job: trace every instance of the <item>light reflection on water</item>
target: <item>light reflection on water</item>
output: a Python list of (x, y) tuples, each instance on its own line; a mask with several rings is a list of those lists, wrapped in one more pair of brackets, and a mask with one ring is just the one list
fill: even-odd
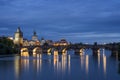
[(103, 55), (103, 66), (104, 74), (106, 74), (106, 57), (104, 53)]
[(86, 66), (86, 72), (88, 75), (89, 65), (89, 57), (90, 56), (86, 55), (86, 64), (85, 62)]
[[(4, 72), (8, 77), (11, 76), (10, 78), (11, 79), (7, 79), (4, 77), (2, 77), (2, 80), (8, 80), (12, 79), (13, 80), (26, 80), (26, 78), (30, 80), (48, 80), (46, 79), (55, 80), (72, 80), (76, 79), (89, 80), (89, 78), (97, 80), (104, 80), (108, 79), (108, 80), (112, 79), (117, 80), (115, 79), (120, 78), (120, 76), (118, 73), (120, 69), (119, 70), (118, 59), (116, 62), (116, 59), (109, 57), (111, 56), (106, 56), (106, 54), (104, 50), (102, 50), (104, 51), (97, 56), (93, 56), (88, 54), (80, 55), (69, 54), (63, 53), (65, 54), (58, 55), (58, 52), (54, 52), (54, 54), (53, 55), (49, 54), (50, 55), (45, 54), (41, 54), (33, 53), (32, 55), (28, 55), (28, 53), (26, 52), (22, 53), (21, 56), (15, 56), (11, 57), (11, 60), (8, 60), (9, 57), (2, 60), (1, 58), (0, 61), (0, 74), (2, 74)], [(8, 68), (11, 71), (9, 72), (4, 69)], [(5, 66), (8, 64), (9, 64), (9, 66)], [(114, 75), (110, 76), (112, 72), (112, 74)], [(5, 62), (6, 64), (3, 63)], [(11, 74), (9, 73), (12, 72)]]
[(14, 64), (15, 72), (16, 79), (20, 78), (19, 77), (19, 71), (20, 73), (19, 68), (20, 68), (19, 65), (19, 57), (17, 56), (16, 55)]

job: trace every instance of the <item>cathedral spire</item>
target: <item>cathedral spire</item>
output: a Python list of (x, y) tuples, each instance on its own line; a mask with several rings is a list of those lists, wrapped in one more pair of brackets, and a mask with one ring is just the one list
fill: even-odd
[(20, 27), (18, 27), (17, 30), (17, 32), (21, 32)]
[(33, 35), (36, 36), (36, 31), (35, 32), (34, 30)]
[(37, 41), (38, 39), (38, 37), (36, 31), (34, 29), (32, 39), (33, 41)]

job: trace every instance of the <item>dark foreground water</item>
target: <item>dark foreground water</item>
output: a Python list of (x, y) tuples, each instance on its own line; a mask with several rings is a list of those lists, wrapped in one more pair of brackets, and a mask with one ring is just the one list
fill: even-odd
[(19, 55), (11, 56), (0, 56), (0, 80), (119, 80), (120, 78), (120, 63), (117, 59), (117, 56), (116, 58), (110, 57), (109, 51), (104, 53), (100, 53), (102, 54), (98, 56), (92, 56), (92, 54), (76, 55), (75, 55), (72, 53), (65, 55), (47, 55), (35, 54), (32, 56), (27, 55), (23, 56), (17, 56)]

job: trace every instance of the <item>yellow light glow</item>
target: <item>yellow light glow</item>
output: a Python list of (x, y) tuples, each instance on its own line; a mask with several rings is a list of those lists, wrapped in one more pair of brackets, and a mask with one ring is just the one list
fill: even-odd
[(84, 49), (80, 49), (79, 51), (81, 56), (82, 54), (83, 56), (84, 50)]
[(103, 53), (103, 64), (104, 74), (106, 74), (106, 57)]
[(54, 55), (58, 55), (58, 51), (56, 49), (54, 52)]
[(23, 52), (22, 51), (21, 56), (28, 57), (29, 57), (29, 53), (27, 52)]
[(15, 58), (14, 69), (15, 67), (15, 75), (17, 80), (19, 78), (19, 74), (20, 70), (19, 71), (20, 68), (19, 63), (20, 65), (19, 61), (19, 57), (17, 55)]
[(86, 55), (86, 72), (88, 75), (89, 63), (89, 57), (90, 56)]
[(42, 53), (42, 49), (38, 47), (37, 47), (33, 49), (33, 53)]
[(54, 46), (59, 46), (59, 44), (57, 43), (55, 43)]
[(21, 64), (27, 71), (29, 68), (29, 59), (21, 59)]
[(81, 67), (82, 69), (84, 65), (84, 56), (82, 55), (80, 55)]
[(62, 51), (62, 53), (66, 53), (67, 51), (65, 47)]
[(97, 53), (100, 54), (100, 49), (99, 50), (98, 48)]
[(22, 48), (21, 50), (21, 54), (23, 52), (28, 52), (28, 49), (26, 48)]
[(33, 52), (33, 57), (36, 57), (37, 55), (37, 53)]
[(62, 55), (67, 55), (67, 53), (62, 53)]
[(36, 53), (36, 49), (37, 48), (33, 49), (33, 53)]
[(100, 66), (100, 54), (98, 54), (98, 69)]
[(71, 57), (72, 56), (68, 55), (68, 70), (70, 74), (71, 62)]
[(66, 55), (62, 55), (62, 71), (64, 72), (66, 68), (67, 58), (67, 56)]
[(54, 66), (56, 66), (57, 65), (58, 67), (58, 57), (59, 59), (58, 55), (54, 55)]
[(47, 50), (47, 53), (51, 53), (51, 48)]
[(51, 53), (46, 53), (49, 55), (51, 55)]
[(37, 71), (38, 71), (42, 69), (42, 54), (37, 54)]

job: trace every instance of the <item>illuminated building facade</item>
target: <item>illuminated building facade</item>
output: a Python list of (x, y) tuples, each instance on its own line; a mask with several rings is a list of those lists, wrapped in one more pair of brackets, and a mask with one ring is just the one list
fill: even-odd
[(20, 27), (18, 27), (18, 28), (14, 35), (14, 44), (19, 45), (17, 46), (22, 46), (23, 44), (23, 33), (20, 29)]
[(23, 33), (20, 29), (20, 27), (18, 27), (18, 28), (14, 35), (14, 41), (13, 39), (14, 43), (15, 44), (21, 46), (34, 46), (38, 45), (36, 46), (41, 45), (41, 46), (44, 45), (46, 42), (48, 45), (61, 46), (65, 46), (69, 45), (69, 44), (66, 39), (62, 39), (59, 41), (54, 42), (51, 40), (44, 40), (44, 38), (41, 38), (41, 41), (39, 41), (38, 37), (35, 31), (33, 33), (32, 40), (23, 39)]
[(33, 41), (38, 41), (38, 37), (35, 31), (34, 32), (32, 38)]
[(69, 45), (69, 44), (66, 39), (61, 39), (60, 41), (54, 42), (53, 46), (54, 45), (55, 46), (65, 46)]
[(44, 38), (41, 38), (41, 44), (39, 45), (44, 45), (46, 41), (45, 42)]

